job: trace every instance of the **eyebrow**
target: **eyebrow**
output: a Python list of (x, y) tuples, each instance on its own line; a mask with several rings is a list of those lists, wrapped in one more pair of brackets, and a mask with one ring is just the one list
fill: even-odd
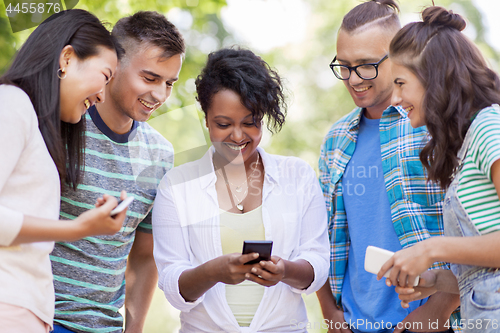
[[(359, 59), (355, 60), (355, 63), (362, 63), (360, 64), (367, 63), (375, 63), (379, 61), (379, 59), (367, 58), (363, 59)], [(339, 58), (337, 56), (337, 61), (347, 63), (351, 64), (350, 63), (350, 62)]]
[[(226, 116), (220, 115), (216, 116), (215, 115), (214, 119), (217, 118), (223, 118), (225, 119), (232, 120), (232, 118)], [(252, 114), (250, 114), (246, 116), (242, 119), (244, 120), (249, 117), (252, 117)]]
[[(161, 80), (162, 78), (162, 76), (153, 72), (152, 72), (148, 70), (142, 70), (142, 73), (152, 76)], [(178, 81), (178, 77), (174, 77), (174, 78), (167, 79), (166, 81), (174, 81), (172, 82)]]
[(161, 79), (163, 77), (160, 75), (155, 73), (148, 70), (142, 70), (141, 72), (148, 75), (153, 76), (153, 77)]

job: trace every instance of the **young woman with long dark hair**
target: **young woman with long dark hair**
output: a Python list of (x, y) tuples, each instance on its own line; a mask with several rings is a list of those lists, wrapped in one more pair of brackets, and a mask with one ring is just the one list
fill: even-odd
[(81, 119), (87, 108), (104, 100), (104, 88), (114, 72), (117, 62), (117, 47), (108, 31), (95, 16), (83, 10), (67, 10), (54, 15), (41, 24), (29, 37), (16, 56), (12, 64), (0, 81), (0, 277), (0, 323), (3, 332), (47, 332), (52, 325), (54, 309), (54, 294), (49, 256), (55, 241), (76, 239), (97, 234), (113, 234), (120, 229), (125, 216), (125, 211), (111, 218), (110, 213), (117, 203), (116, 198), (106, 195), (96, 204), (98, 208), (87, 211), (72, 221), (59, 221), (60, 188), (64, 182), (76, 189), (82, 172), (84, 123)]
[[(392, 267), (387, 283), (397, 286), (404, 306), (411, 300), (439, 290), (461, 293), (461, 313), (467, 324), (467, 332), (497, 332), (500, 313), (500, 137), (500, 80), (497, 74), (490, 69), (477, 47), (461, 32), (466, 24), (462, 17), (435, 5), (424, 10), (422, 14), (423, 21), (408, 24), (391, 41), (390, 52), (395, 87), (392, 99), (393, 105), (401, 105), (407, 112), (413, 127), (427, 126), (431, 138), (420, 153), (420, 158), (428, 173), (428, 179), (439, 183), (447, 192), (443, 208), (443, 212), (446, 237), (436, 237), (418, 243), (413, 247), (397, 252), (382, 268), (378, 275), (379, 279)], [(425, 272), (436, 261), (450, 262), (454, 276), (443, 270)], [(422, 273), (423, 280), (418, 288), (402, 288), (412, 284), (416, 277)]]

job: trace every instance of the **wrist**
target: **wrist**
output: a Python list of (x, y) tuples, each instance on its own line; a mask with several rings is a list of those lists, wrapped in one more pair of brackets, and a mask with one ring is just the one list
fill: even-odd
[(88, 232), (86, 231), (86, 227), (85, 220), (80, 216), (78, 216), (75, 220), (71, 221), (69, 221), (67, 229), (67, 237), (66, 237), (68, 241), (74, 241), (85, 237), (88, 236)]
[(430, 258), (432, 262), (432, 264), (439, 261), (442, 261), (442, 245), (443, 239), (442, 235), (437, 237), (433, 237), (429, 238), (426, 244), (426, 252), (429, 253)]
[(222, 282), (222, 280), (220, 276), (218, 267), (220, 267), (221, 266), (217, 264), (217, 261), (220, 257), (208, 261), (205, 263), (197, 267), (201, 268), (201, 276), (205, 276), (207, 281), (208, 282), (214, 285), (220, 282)]

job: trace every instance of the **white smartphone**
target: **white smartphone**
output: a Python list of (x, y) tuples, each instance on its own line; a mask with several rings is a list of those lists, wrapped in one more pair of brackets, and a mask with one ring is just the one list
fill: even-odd
[(134, 197), (130, 196), (124, 200), (120, 202), (119, 203), (111, 212), (110, 215), (113, 216), (121, 212), (122, 211), (131, 204), (134, 199)]
[[(366, 271), (371, 273), (376, 274), (380, 271), (381, 267), (394, 255), (394, 252), (373, 246), (368, 246), (366, 250), (364, 267)], [(413, 284), (415, 286), (417, 286), (419, 282), (419, 276), (417, 276)], [(389, 277), (390, 272), (392, 268), (385, 273), (384, 277)]]

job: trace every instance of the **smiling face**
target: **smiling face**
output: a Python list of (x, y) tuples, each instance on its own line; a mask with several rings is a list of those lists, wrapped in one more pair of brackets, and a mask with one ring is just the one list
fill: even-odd
[(110, 83), (107, 90), (115, 112), (113, 121), (116, 122), (120, 119), (124, 122), (130, 123), (134, 120), (143, 122), (149, 119), (152, 113), (164, 103), (170, 95), (172, 90), (173, 85), (178, 79), (182, 63), (182, 55), (178, 54), (168, 58), (163, 57), (164, 50), (156, 46), (140, 44), (138, 47), (128, 50), (130, 54), (125, 56), (126, 58), (121, 60), (118, 66), (116, 75)]
[(410, 120), (411, 126), (415, 128), (425, 125), (425, 114), (422, 106), (425, 93), (425, 89), (421, 82), (416, 75), (405, 66), (392, 61), (392, 72), (394, 85), (394, 89), (392, 97), (392, 105), (397, 106), (399, 105), (404, 108)]
[(105, 98), (104, 90), (106, 85), (115, 71), (117, 64), (117, 59), (115, 51), (102, 47), (98, 47), (99, 51), (97, 55), (89, 57), (83, 60), (79, 59), (71, 46), (66, 46), (61, 53), (60, 60), (60, 68), (63, 69), (65, 74), (59, 74), (64, 78), (60, 80), (60, 120), (69, 123), (75, 123), (79, 122), (82, 116), (91, 105), (104, 102)]
[(262, 137), (262, 130), (261, 123), (255, 123), (251, 112), (241, 102), (239, 95), (233, 91), (225, 89), (220, 91), (213, 95), (210, 107), (206, 113), (206, 125), (209, 131), (211, 141), (215, 148), (217, 153), (228, 162), (235, 164), (252, 160), (257, 157), (256, 149), (260, 142)]
[[(340, 64), (353, 67), (358, 65), (379, 62), (388, 52), (390, 41), (393, 35), (392, 31), (387, 31), (377, 25), (369, 27), (362, 27), (352, 32), (348, 32), (340, 30), (337, 41), (337, 60)], [(380, 64), (378, 68), (378, 75), (375, 79), (369, 80), (363, 80), (352, 70), (350, 79), (343, 81), (350, 94), (355, 104), (359, 107), (366, 108), (368, 118), (380, 118), (384, 110), (389, 107), (392, 91), (392, 78), (390, 70), (390, 60), (388, 59)]]

